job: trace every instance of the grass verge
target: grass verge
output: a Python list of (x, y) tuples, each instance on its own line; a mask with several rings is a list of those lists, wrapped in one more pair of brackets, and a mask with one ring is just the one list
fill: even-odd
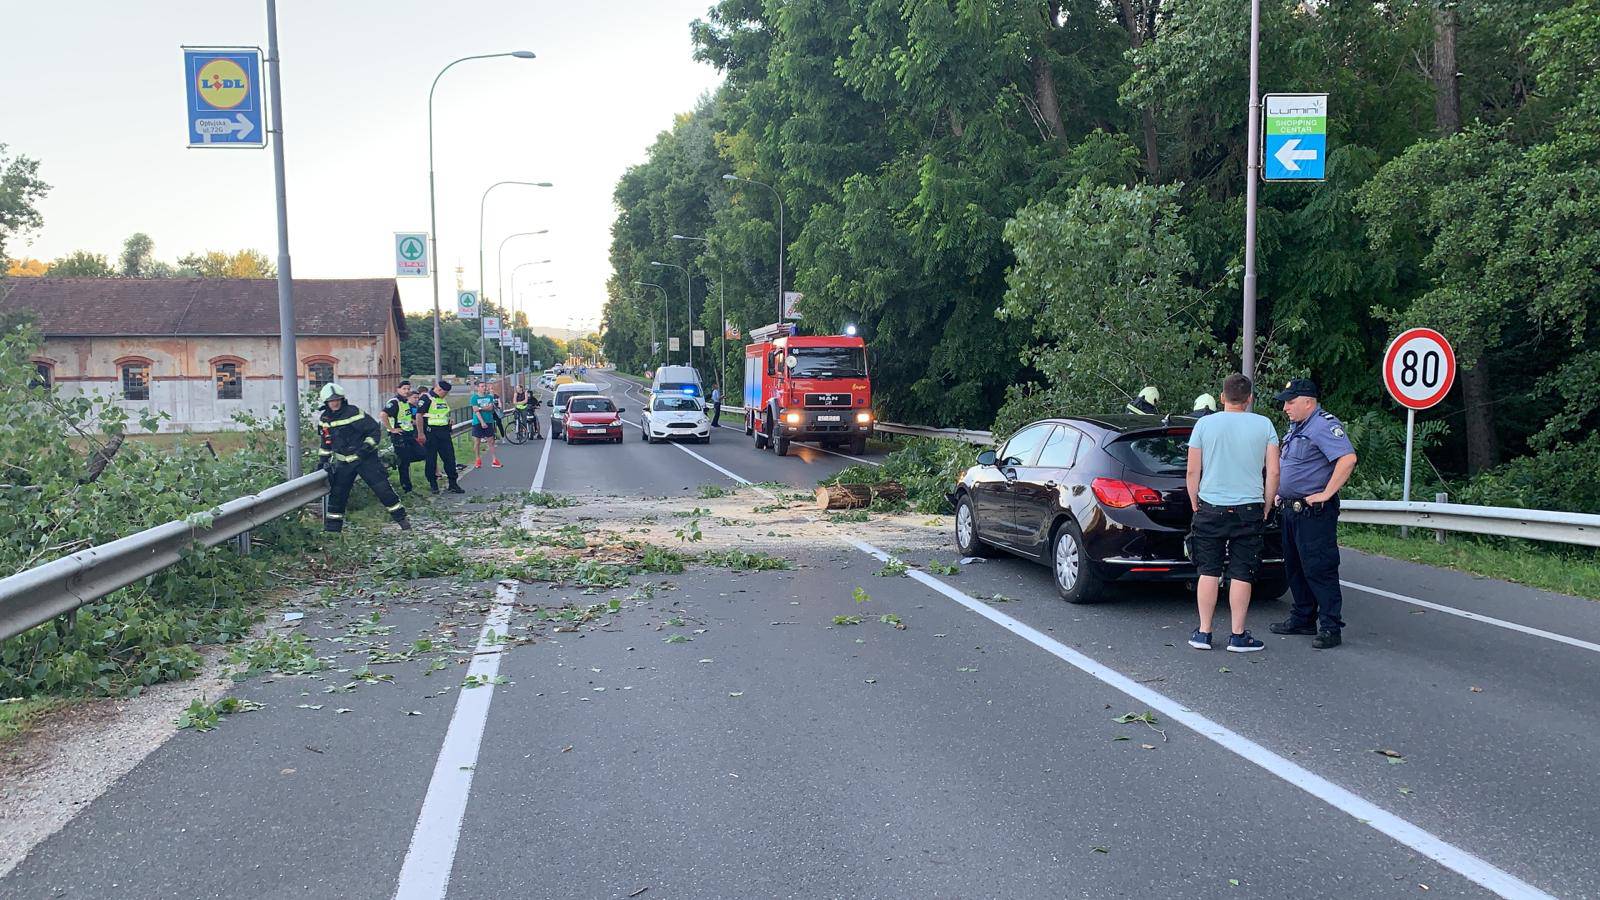
[(67, 706), (71, 701), (58, 697), (35, 697), (0, 701), (0, 746), (27, 731), (34, 722), (45, 714)]
[(1586, 549), (1549, 546), (1498, 538), (1478, 538), (1470, 535), (1448, 534), (1444, 544), (1437, 544), (1432, 531), (1414, 530), (1409, 538), (1401, 538), (1397, 529), (1384, 526), (1341, 525), (1339, 538), (1341, 545), (1364, 552), (1467, 572), (1472, 574), (1593, 600), (1600, 600), (1600, 553)]

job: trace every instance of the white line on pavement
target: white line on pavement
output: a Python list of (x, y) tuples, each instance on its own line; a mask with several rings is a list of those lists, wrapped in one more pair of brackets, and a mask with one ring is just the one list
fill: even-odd
[[(743, 485), (748, 486), (758, 493), (772, 500), (777, 500), (776, 495), (756, 485), (747, 479), (716, 463), (678, 443), (669, 441), (670, 445), (686, 453), (711, 468)], [(625, 425), (642, 430), (642, 426), (631, 421), (623, 420)]]
[(493, 692), (493, 681), (499, 670), (510, 611), (521, 587), (515, 582), (501, 582), (496, 591), (495, 603), (485, 621), (466, 675), (482, 686), (458, 691), (457, 701), (396, 886), (394, 900), (443, 900), (446, 893)]
[(556, 439), (552, 436), (546, 436), (539, 463), (532, 483), (530, 487), (530, 492), (538, 492), (543, 490), (552, 446)]
[[(1467, 851), (1457, 847), (1179, 703), (1173, 699), (1135, 681), (1006, 614), (1000, 612), (924, 572), (912, 568), (907, 575), (1111, 687), (1182, 724), (1194, 732), (1384, 834), (1504, 898), (1552, 898), (1546, 893)], [(886, 552), (848, 535), (843, 539), (857, 549), (884, 562), (891, 558)]]
[(1342, 586), (1370, 594), (1457, 616), (1474, 621), (1546, 639), (1593, 652), (1600, 652), (1599, 644), (1496, 618), (1348, 581), (1340, 580)]

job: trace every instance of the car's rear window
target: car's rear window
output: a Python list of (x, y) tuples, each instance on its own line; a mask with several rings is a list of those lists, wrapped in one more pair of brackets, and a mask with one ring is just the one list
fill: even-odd
[(569, 411), (579, 413), (602, 412), (614, 411), (614, 407), (610, 400), (599, 398), (579, 398), (570, 402)]
[(1189, 432), (1184, 430), (1158, 434), (1147, 434), (1118, 439), (1107, 446), (1107, 452), (1134, 472), (1153, 475), (1185, 474), (1186, 470)]

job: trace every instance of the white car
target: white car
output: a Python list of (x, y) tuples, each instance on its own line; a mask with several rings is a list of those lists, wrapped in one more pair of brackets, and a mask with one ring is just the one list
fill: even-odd
[(692, 438), (701, 443), (710, 443), (711, 426), (704, 406), (699, 398), (680, 394), (659, 394), (652, 397), (641, 416), (641, 433), (649, 443), (682, 438)]

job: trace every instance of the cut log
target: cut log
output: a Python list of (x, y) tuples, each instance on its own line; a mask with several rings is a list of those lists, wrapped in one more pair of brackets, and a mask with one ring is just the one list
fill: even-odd
[(864, 508), (879, 500), (894, 502), (905, 501), (907, 494), (905, 488), (897, 482), (885, 482), (874, 484), (841, 484), (821, 486), (816, 489), (816, 508), (820, 510), (832, 510)]

